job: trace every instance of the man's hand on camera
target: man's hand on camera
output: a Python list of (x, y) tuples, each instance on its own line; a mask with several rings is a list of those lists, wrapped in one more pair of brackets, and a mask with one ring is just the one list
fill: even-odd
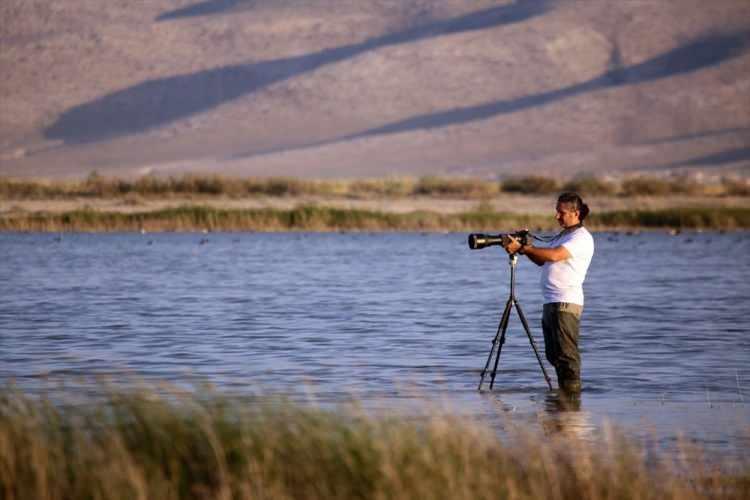
[(520, 241), (516, 238), (512, 236), (508, 236), (508, 243), (503, 245), (504, 248), (509, 255), (512, 255), (518, 252), (522, 247)]

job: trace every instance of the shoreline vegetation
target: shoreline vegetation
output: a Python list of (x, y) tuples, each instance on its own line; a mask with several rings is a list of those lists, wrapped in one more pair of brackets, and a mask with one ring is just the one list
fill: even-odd
[[(588, 199), (605, 200), (601, 207), (594, 205), (587, 225), (594, 230), (733, 230), (750, 228), (750, 184), (743, 180), (723, 178), (718, 181), (700, 183), (684, 178), (631, 177), (615, 181), (591, 177), (561, 182), (552, 178), (534, 176), (496, 181), (478, 179), (429, 177), (350, 180), (311, 180), (287, 178), (233, 178), (217, 176), (145, 177), (133, 180), (106, 178), (93, 173), (86, 179), (72, 181), (32, 180), (0, 178), (0, 231), (92, 232), (249, 231), (419, 231), (430, 232), (511, 230), (522, 227), (550, 231), (556, 228), (550, 209), (542, 211), (518, 200), (545, 200), (545, 206), (562, 190), (576, 190)], [(643, 205), (643, 196), (660, 201), (656, 206)]]
[[(21, 213), (0, 217), (0, 231), (12, 232), (249, 232), (307, 231), (318, 232), (352, 231), (375, 232), (451, 232), (512, 230), (523, 227), (538, 231), (557, 229), (551, 216), (483, 211), (448, 214), (425, 211), (395, 213), (314, 206), (301, 206), (288, 210), (267, 208), (255, 209), (220, 209), (203, 206), (181, 206), (162, 210), (128, 213), (99, 211), (85, 208), (61, 213)], [(587, 227), (596, 231), (671, 230), (750, 230), (750, 208), (679, 208), (660, 210), (638, 210), (616, 211), (593, 214), (587, 221)]]
[(502, 180), (492, 180), (475, 178), (427, 176), (419, 178), (403, 177), (392, 177), (369, 179), (309, 179), (282, 177), (249, 178), (188, 174), (176, 177), (145, 176), (135, 179), (105, 177), (94, 172), (84, 179), (72, 180), (31, 179), (0, 177), (0, 199), (14, 200), (23, 199), (108, 198), (125, 196), (160, 197), (182, 195), (233, 196), (276, 196), (281, 197), (311, 195), (351, 198), (394, 198), (420, 196), (482, 200), (504, 193), (516, 193), (528, 195), (547, 195), (565, 191), (575, 191), (585, 196), (619, 196), (624, 197), (681, 195), (700, 196), (750, 196), (750, 179), (727, 177), (700, 182), (689, 177), (663, 177), (640, 175), (613, 179), (591, 176), (562, 181), (552, 177), (534, 176), (515, 177)]
[(544, 498), (595, 500), (617, 498), (663, 499), (745, 499), (750, 495), (750, 463), (746, 450), (733, 460), (706, 457), (703, 449), (684, 444), (672, 456), (646, 448), (607, 428), (598, 436), (585, 439), (547, 429), (542, 433), (509, 423), (505, 438), (483, 423), (437, 411), (419, 418), (396, 415), (369, 415), (355, 407), (329, 411), (272, 398), (227, 396), (204, 390), (199, 393), (164, 389), (110, 389), (93, 404), (57, 404), (42, 396), (30, 396), (8, 386), (0, 390), (0, 497), (10, 500), (33, 498), (42, 500), (75, 498), (170, 499), (217, 498), (318, 499), (449, 498), (453, 499)]

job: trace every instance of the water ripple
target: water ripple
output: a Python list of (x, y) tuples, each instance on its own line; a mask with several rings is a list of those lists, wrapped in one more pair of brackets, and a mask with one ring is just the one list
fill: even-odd
[[(466, 249), (464, 235), (376, 234), (211, 234), (210, 245), (198, 245), (201, 235), (67, 234), (57, 243), (47, 234), (0, 234), (0, 377), (28, 382), (53, 375), (106, 374), (121, 371), (179, 382), (192, 373), (223, 387), (257, 387), (286, 393), (311, 383), (324, 398), (345, 400), (356, 392), (402, 399), (403, 387), (461, 398), (473, 393), (508, 293), (508, 259), (496, 248), (475, 252)], [(747, 233), (726, 234), (708, 233), (673, 236), (651, 233), (628, 236), (595, 234), (597, 249), (585, 288), (587, 302), (582, 322), (583, 375), (588, 398), (605, 398), (613, 409), (627, 401), (742, 402), (750, 399), (750, 331), (746, 318), (750, 286), (750, 238)], [(508, 397), (545, 389), (545, 383), (515, 312), (510, 324), (495, 387)], [(540, 325), (539, 269), (524, 261), (518, 267), (517, 293), (538, 345), (543, 346)]]

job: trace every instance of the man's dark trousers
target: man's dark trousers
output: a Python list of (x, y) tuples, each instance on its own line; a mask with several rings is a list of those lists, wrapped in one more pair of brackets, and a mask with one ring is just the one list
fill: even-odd
[(546, 359), (555, 367), (560, 389), (569, 392), (579, 392), (581, 387), (580, 372), (580, 356), (578, 346), (578, 342), (582, 305), (557, 302), (543, 305), (542, 327), (544, 335)]

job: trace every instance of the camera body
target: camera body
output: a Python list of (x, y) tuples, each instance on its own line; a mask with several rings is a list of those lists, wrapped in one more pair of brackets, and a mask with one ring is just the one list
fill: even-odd
[(517, 239), (523, 247), (530, 243), (532, 236), (528, 230), (521, 230), (513, 233), (486, 234), (478, 233), (473, 233), (468, 236), (468, 245), (470, 249), (474, 250), (496, 245), (504, 247), (508, 245), (511, 237)]

